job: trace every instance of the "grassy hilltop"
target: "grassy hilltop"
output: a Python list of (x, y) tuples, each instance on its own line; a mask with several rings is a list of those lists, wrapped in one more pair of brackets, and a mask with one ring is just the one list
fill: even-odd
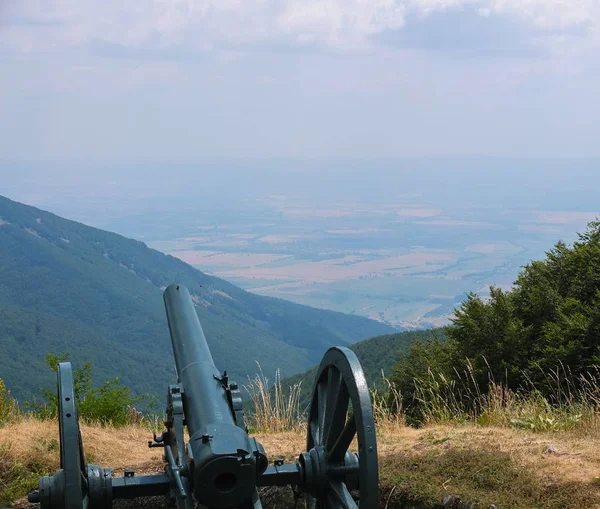
[[(416, 508), (429, 509), (448, 507), (459, 508), (533, 508), (586, 508), (600, 506), (600, 428), (598, 419), (570, 431), (540, 432), (503, 426), (481, 426), (470, 424), (431, 424), (419, 429), (407, 427), (397, 420), (378, 420), (378, 442), (380, 462), (380, 509)], [(55, 421), (25, 417), (0, 427), (0, 506), (9, 505), (36, 487), (39, 476), (54, 472), (58, 467), (58, 427)], [(164, 466), (158, 452), (147, 447), (152, 425), (141, 423), (115, 428), (89, 423), (81, 426), (87, 461), (112, 468), (115, 476), (122, 476), (125, 468), (132, 468), (139, 474), (160, 472)], [(293, 462), (305, 447), (305, 432), (301, 423), (289, 431), (261, 430), (255, 435), (264, 446), (270, 459), (281, 457)], [(295, 507), (291, 488), (283, 488), (263, 499), (263, 506), (267, 509), (303, 507), (300, 502)], [(159, 509), (167, 506), (159, 501)]]

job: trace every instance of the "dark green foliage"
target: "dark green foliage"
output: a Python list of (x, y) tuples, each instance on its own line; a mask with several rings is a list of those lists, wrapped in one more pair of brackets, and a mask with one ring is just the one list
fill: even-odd
[(53, 386), (52, 375), (43, 368), (45, 351), (70, 351), (76, 368), (93, 353), (95, 383), (120, 376), (122, 382), (136, 393), (163, 393), (175, 379), (174, 364), (161, 294), (162, 289), (175, 281), (186, 285), (196, 300), (199, 315), (217, 366), (241, 381), (254, 372), (257, 360), (268, 373), (280, 368), (284, 376), (298, 372), (318, 362), (325, 350), (333, 344), (349, 344), (373, 335), (391, 332), (390, 327), (365, 318), (316, 309), (251, 294), (220, 279), (208, 276), (177, 259), (148, 248), (145, 244), (61, 218), (47, 212), (0, 197), (0, 374), (14, 396), (19, 399), (35, 397), (40, 387)]
[(375, 337), (362, 341), (350, 346), (359, 359), (368, 382), (373, 386), (378, 386), (384, 383), (383, 377), (389, 377), (391, 374), (400, 353), (406, 351), (413, 342), (428, 340), (433, 337), (437, 337), (442, 335), (442, 331), (438, 329), (426, 330), (410, 331), (393, 334), (389, 334)]
[(470, 294), (464, 303), (456, 310), (453, 325), (447, 329), (447, 334), (453, 345), (456, 357), (453, 361), (453, 366), (458, 367), (459, 362), (469, 359), (474, 369), (475, 378), (480, 386), (487, 386), (490, 379), (500, 382), (507, 382), (513, 389), (523, 384), (523, 371), (532, 359), (532, 344), (528, 337), (529, 330), (518, 315), (513, 295), (496, 288), (490, 288), (490, 301), (484, 302), (474, 294)]
[[(92, 379), (93, 363), (87, 362), (73, 371), (73, 384), (79, 417), (84, 420), (117, 426), (126, 425), (128, 413), (142, 398), (133, 396), (129, 388), (121, 384), (119, 378), (106, 381), (98, 387), (94, 387)], [(41, 392), (45, 400), (42, 404), (34, 404), (34, 411), (44, 418), (56, 419), (58, 414), (58, 399), (55, 391), (43, 388)], [(46, 354), (46, 363), (56, 375), (58, 364), (69, 359), (69, 354), (60, 355)]]
[[(458, 349), (454, 341), (445, 339), (441, 329), (432, 330), (431, 338), (419, 339), (412, 343), (405, 351), (401, 353), (389, 380), (398, 388), (402, 399), (402, 405), (404, 409), (412, 409), (415, 393), (414, 379), (426, 376), (429, 370), (435, 373), (451, 374), (458, 361), (457, 357)], [(408, 418), (419, 418), (418, 409), (412, 412), (408, 412)], [(395, 404), (392, 397), (389, 404)]]
[[(377, 336), (354, 344), (349, 347), (357, 356), (363, 368), (367, 381), (372, 388), (377, 387), (386, 388), (384, 378), (390, 376), (401, 353), (406, 352), (410, 345), (416, 342), (425, 342), (435, 337), (443, 337), (443, 332), (440, 328), (431, 330), (411, 331)], [(292, 376), (282, 381), (282, 386), (285, 390), (301, 382), (301, 392), (300, 397), (301, 409), (307, 408), (312, 398), (313, 385), (317, 371), (317, 365), (304, 373)]]
[[(468, 376), (472, 378), (484, 393), (491, 382), (500, 383), (513, 390), (534, 386), (549, 393), (557, 378), (546, 376), (550, 371), (563, 372), (573, 383), (600, 362), (600, 222), (591, 222), (587, 229), (571, 247), (559, 241), (543, 260), (533, 262), (523, 268), (510, 292), (491, 287), (490, 299), (484, 300), (472, 293), (455, 312), (452, 326), (445, 329), (448, 341), (444, 343), (436, 341), (415, 344), (401, 359), (392, 378), (405, 397), (405, 404), (409, 414), (414, 411), (411, 400), (415, 378), (426, 378), (428, 369), (449, 379), (458, 379), (458, 373), (464, 374), (465, 366), (470, 365)], [(561, 391), (553, 391), (554, 396)]]
[(518, 277), (514, 294), (514, 302), (517, 309), (516, 315), (528, 327), (529, 339), (534, 345), (535, 362), (543, 368), (550, 369), (561, 363), (567, 365), (574, 374), (579, 374), (599, 362), (600, 356), (600, 222), (594, 222), (589, 225), (587, 230), (571, 248), (560, 242), (547, 254), (546, 260), (531, 263)]

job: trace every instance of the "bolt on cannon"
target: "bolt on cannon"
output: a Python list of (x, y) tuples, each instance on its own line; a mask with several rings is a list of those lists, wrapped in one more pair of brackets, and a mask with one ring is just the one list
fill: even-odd
[[(121, 477), (113, 477), (109, 469), (86, 463), (79, 425), (70, 363), (62, 362), (58, 368), (59, 433), (60, 437), (60, 469), (53, 475), (40, 478), (38, 490), (29, 494), (28, 501), (40, 504), (41, 509), (110, 509), (114, 500), (167, 494), (178, 509), (195, 509), (197, 502), (211, 509), (261, 509), (258, 487), (292, 485), (305, 494), (307, 509), (373, 509), (377, 507), (378, 487), (378, 469), (376, 435), (369, 392), (360, 363), (352, 351), (342, 347), (333, 347), (327, 351), (318, 369), (308, 413), (306, 450), (293, 465), (277, 460), (270, 466), (264, 449), (256, 439), (249, 436), (244, 420), (242, 400), (238, 386), (217, 370), (188, 290), (183, 285), (171, 285), (163, 293), (178, 378), (177, 383), (168, 387), (165, 430), (149, 442), (149, 447), (164, 448), (165, 470), (162, 474), (137, 476), (130, 469)], [(349, 450), (356, 438), (359, 452)], [(188, 430), (189, 442), (185, 442), (184, 427)]]

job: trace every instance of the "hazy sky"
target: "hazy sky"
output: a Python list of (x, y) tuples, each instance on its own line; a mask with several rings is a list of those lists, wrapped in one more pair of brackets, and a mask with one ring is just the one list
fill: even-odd
[(426, 155), (479, 154), (512, 156), (577, 157), (600, 156), (600, 0), (0, 0), (0, 159), (189, 160), (201, 157), (386, 157)]

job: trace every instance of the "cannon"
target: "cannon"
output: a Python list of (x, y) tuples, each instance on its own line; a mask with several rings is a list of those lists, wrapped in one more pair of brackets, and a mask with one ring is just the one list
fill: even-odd
[(286, 463), (279, 458), (270, 464), (264, 449), (256, 439), (249, 436), (244, 417), (243, 403), (239, 386), (216, 368), (189, 292), (183, 285), (171, 285), (163, 293), (177, 374), (177, 383), (168, 387), (165, 428), (160, 435), (155, 434), (147, 445), (164, 449), (165, 470), (161, 474), (136, 476), (132, 470), (125, 470), (123, 477), (113, 477), (110, 469), (86, 463), (78, 419), (71, 365), (67, 362), (60, 363), (57, 372), (60, 451), (60, 468), (54, 475), (41, 478), (37, 490), (28, 495), (29, 502), (40, 504), (40, 509), (110, 509), (115, 500), (164, 495), (179, 509), (194, 509), (199, 505), (212, 509), (261, 509), (259, 487), (290, 485), (305, 496), (307, 509), (373, 509), (377, 507), (378, 489), (378, 465), (375, 427), (369, 392), (362, 368), (354, 353), (345, 347), (333, 347), (326, 352), (318, 369), (308, 410), (306, 451), (301, 453), (295, 463)]

